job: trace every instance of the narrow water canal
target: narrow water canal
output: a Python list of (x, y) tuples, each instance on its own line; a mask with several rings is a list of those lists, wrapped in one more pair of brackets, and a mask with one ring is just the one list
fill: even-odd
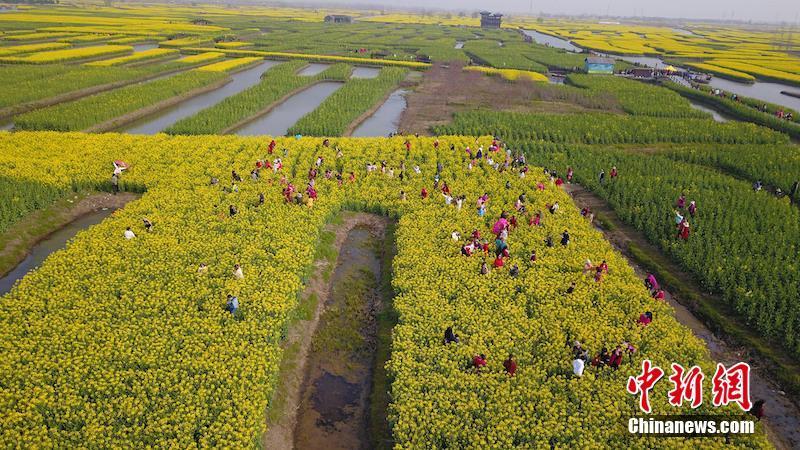
[(139, 44), (133, 45), (134, 52), (139, 52), (152, 49), (158, 48), (158, 44), (154, 43), (142, 43), (144, 44)]
[(353, 71), (350, 78), (356, 78), (369, 79), (376, 78), (380, 72), (379, 68), (370, 67), (356, 66)]
[(298, 72), (298, 75), (303, 76), (313, 76), (318, 74), (322, 72), (331, 66), (330, 64), (316, 63), (311, 63), (306, 66)]
[(721, 123), (728, 122), (730, 119), (724, 116), (717, 111), (713, 109), (698, 103), (692, 102), (694, 101), (689, 100), (690, 106), (695, 109), (710, 114), (715, 121)]
[(263, 73), (279, 62), (275, 61), (265, 61), (257, 65), (231, 75), (232, 81), (217, 89), (194, 97), (139, 120), (125, 127), (119, 131), (131, 134), (153, 135), (162, 131), (182, 119), (193, 115), (202, 110), (212, 106), (228, 97), (255, 85), (259, 82)]
[(344, 85), (340, 82), (320, 82), (294, 95), (274, 108), (268, 113), (256, 119), (233, 132), (237, 135), (264, 135), (281, 136), (285, 135), (290, 127), (295, 124), (298, 120), (318, 107), (320, 103)]
[(581, 53), (582, 49), (574, 45), (568, 41), (557, 37), (538, 32), (534, 30), (523, 30), (524, 34), (530, 37), (537, 43), (544, 45), (548, 45), (551, 47), (562, 49), (572, 52)]
[(353, 131), (352, 136), (357, 137), (384, 137), (397, 132), (401, 116), (407, 105), (405, 95), (408, 91), (402, 89), (398, 89), (392, 93), (382, 105), (376, 110), (374, 114), (365, 120)]
[(47, 238), (34, 246), (27, 257), (18, 265), (6, 275), (0, 279), (0, 296), (9, 292), (17, 281), (22, 278), (32, 270), (37, 267), (52, 253), (65, 247), (66, 243), (71, 239), (79, 232), (91, 226), (99, 223), (114, 212), (115, 209), (110, 208), (103, 210), (97, 210), (74, 221), (57, 231)]
[(390, 300), (380, 286), (384, 255), (381, 250), (385, 237), (385, 229), (362, 224), (357, 225), (348, 232), (340, 251), (335, 269), (330, 280), (330, 296), (325, 300), (325, 309), (313, 337), (300, 396), (300, 402), (294, 436), (294, 447), (300, 449), (312, 448), (339, 449), (364, 449), (375, 448), (375, 443), (386, 437), (377, 435), (370, 425), (371, 395), (378, 340), (378, 316)]

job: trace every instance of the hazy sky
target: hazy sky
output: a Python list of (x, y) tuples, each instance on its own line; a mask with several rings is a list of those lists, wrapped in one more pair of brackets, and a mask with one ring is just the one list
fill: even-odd
[[(700, 18), (746, 20), (796, 23), (800, 12), (800, 0), (532, 0), (466, 0), (354, 0), (361, 4), (382, 4), (387, 6), (433, 8), (464, 10), (484, 9), (509, 13), (518, 12), (528, 13), (531, 9), (535, 13), (563, 14), (578, 15), (582, 14), (628, 16)], [(347, 0), (316, 0), (322, 3), (333, 1), (340, 3)]]

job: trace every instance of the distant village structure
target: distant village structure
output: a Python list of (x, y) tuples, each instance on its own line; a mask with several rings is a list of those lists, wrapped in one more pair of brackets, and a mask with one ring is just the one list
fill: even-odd
[(480, 13), (481, 19), (481, 28), (500, 28), (501, 26), (502, 14), (496, 13), (491, 13), (487, 11), (483, 11)]
[(324, 23), (352, 23), (353, 21), (352, 16), (346, 15), (327, 15), (324, 19)]
[(586, 57), (585, 60), (585, 69), (587, 73), (592, 74), (613, 74), (614, 64), (614, 60), (610, 58), (600, 57)]

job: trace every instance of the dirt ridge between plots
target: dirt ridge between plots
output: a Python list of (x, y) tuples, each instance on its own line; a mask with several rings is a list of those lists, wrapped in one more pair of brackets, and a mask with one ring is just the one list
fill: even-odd
[[(309, 358), (312, 350), (312, 342), (332, 294), (334, 276), (327, 281), (324, 274), (328, 271), (332, 273), (343, 261), (339, 257), (334, 265), (323, 259), (314, 262), (314, 270), (306, 285), (301, 297), (307, 298), (312, 295), (316, 297), (317, 303), (310, 320), (301, 320), (291, 326), (283, 346), (284, 350), (297, 345), (297, 352), (286, 366), (291, 368), (281, 374), (281, 378), (270, 403), (274, 404), (278, 397), (285, 406), (280, 417), (267, 421), (267, 430), (261, 438), (261, 448), (273, 450), (293, 449), (297, 440), (296, 431), (303, 401), (304, 391), (307, 384), (310, 364)], [(364, 213), (343, 213), (341, 224), (326, 226), (326, 230), (334, 232), (333, 248), (340, 251), (351, 231), (358, 227), (368, 228), (379, 240), (383, 237), (389, 221), (387, 217)]]
[[(768, 439), (778, 449), (800, 448), (800, 409), (780, 388), (769, 375), (764, 373), (764, 368), (749, 360), (746, 350), (737, 348), (716, 335), (680, 301), (684, 301), (664, 287), (667, 302), (675, 309), (674, 316), (683, 325), (691, 329), (694, 334), (705, 342), (713, 361), (727, 365), (742, 361), (749, 362), (752, 368), (750, 376), (751, 399), (755, 402), (758, 398), (765, 400), (765, 415), (761, 421), (764, 425)], [(572, 198), (578, 208), (589, 207), (595, 214), (599, 213), (607, 220), (612, 221), (615, 228), (611, 231), (597, 226), (611, 244), (624, 255), (628, 263), (641, 278), (645, 278), (646, 272), (635, 260), (628, 248), (628, 244), (632, 242), (647, 252), (659, 252), (646, 239), (644, 235), (621, 221), (605, 200), (577, 184), (564, 184), (565, 190)], [(685, 280), (691, 279), (687, 276), (678, 278)]]

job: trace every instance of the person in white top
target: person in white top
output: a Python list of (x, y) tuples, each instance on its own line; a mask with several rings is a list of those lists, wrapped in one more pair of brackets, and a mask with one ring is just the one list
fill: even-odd
[(452, 196), (448, 195), (450, 194), (444, 193), (446, 194), (443, 194), (445, 200), (445, 204), (449, 206), (450, 205), (452, 204)]
[(235, 279), (243, 279), (244, 277), (242, 269), (239, 264), (235, 264), (234, 269), (233, 275)]
[(573, 371), (573, 372), (577, 377), (581, 377), (584, 371), (585, 364), (583, 360), (579, 358), (577, 358), (572, 361)]
[(459, 241), (460, 239), (460, 234), (459, 232), (454, 230), (451, 234), (451, 238), (455, 241)]
[(124, 237), (129, 240), (135, 238), (136, 236), (129, 226), (128, 226), (124, 232)]

